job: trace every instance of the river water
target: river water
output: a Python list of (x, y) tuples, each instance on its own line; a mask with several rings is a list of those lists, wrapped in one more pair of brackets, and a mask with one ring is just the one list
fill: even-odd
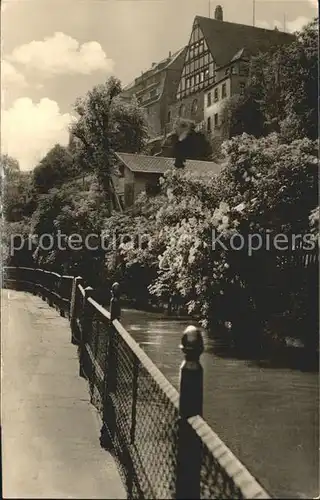
[[(204, 331), (205, 351), (201, 357), (201, 361), (204, 371), (204, 418), (219, 436), (272, 496), (279, 498), (310, 498), (318, 496), (319, 438), (319, 396), (318, 373), (289, 368), (286, 362), (275, 366), (247, 360), (217, 356), (213, 350), (214, 342)], [(179, 346), (183, 330), (191, 321), (168, 319), (159, 314), (123, 309), (121, 322), (172, 384), (178, 389), (179, 383), (179, 367), (183, 359)]]

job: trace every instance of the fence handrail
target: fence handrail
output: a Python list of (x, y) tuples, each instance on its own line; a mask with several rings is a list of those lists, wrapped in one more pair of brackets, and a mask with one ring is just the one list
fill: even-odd
[(12, 269), (16, 269), (28, 271), (39, 271), (47, 274), (51, 274), (56, 276), (59, 277), (69, 279), (73, 279), (76, 277), (72, 275), (62, 275), (54, 271), (52, 271), (36, 267), (35, 268), (23, 266), (3, 266), (3, 271), (7, 269), (9, 270)]
[(207, 447), (219, 464), (228, 474), (242, 493), (245, 499), (270, 499), (270, 495), (266, 492), (254, 477), (237, 457), (232, 452), (224, 442), (219, 437), (202, 417), (197, 415), (188, 419), (190, 425), (198, 436)]

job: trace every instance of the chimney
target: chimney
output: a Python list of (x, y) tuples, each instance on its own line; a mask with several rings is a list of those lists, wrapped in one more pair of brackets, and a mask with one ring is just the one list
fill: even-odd
[(156, 64), (155, 62), (152, 62), (152, 68), (157, 65)]
[(172, 56), (172, 54), (170, 50), (169, 52), (169, 58), (173, 57)]
[(214, 19), (219, 21), (223, 21), (223, 10), (221, 6), (222, 5), (217, 5), (216, 9), (215, 7)]

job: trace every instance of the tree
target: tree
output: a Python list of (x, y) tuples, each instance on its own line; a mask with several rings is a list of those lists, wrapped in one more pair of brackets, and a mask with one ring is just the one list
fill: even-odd
[(222, 135), (225, 139), (229, 139), (234, 136), (244, 133), (257, 137), (261, 137), (264, 133), (264, 118), (257, 101), (252, 94), (247, 91), (244, 96), (237, 95), (231, 96), (224, 105), (221, 116), (222, 128)]
[(111, 213), (111, 207), (113, 192), (112, 175), (116, 172), (114, 151), (137, 153), (141, 151), (147, 141), (147, 130), (144, 115), (136, 100), (129, 103), (123, 102), (120, 97), (121, 87), (120, 81), (112, 76), (105, 84), (96, 86), (83, 97), (77, 100), (75, 104), (75, 110), (78, 115), (77, 121), (73, 123), (70, 130), (72, 135), (80, 141), (81, 145), (80, 153), (86, 165), (90, 165), (92, 170), (96, 173), (99, 181), (104, 190)]
[(176, 165), (178, 168), (183, 166), (186, 159), (201, 160), (208, 161), (212, 160), (212, 148), (210, 142), (207, 137), (203, 132), (199, 132), (195, 130), (195, 122), (187, 119), (178, 118), (175, 123), (172, 136), (167, 141), (166, 139), (158, 156), (166, 156), (176, 158)]
[(0, 154), (0, 160), (1, 172), (0, 183), (1, 193), (3, 194), (5, 187), (7, 183), (14, 182), (19, 176), (20, 172), (20, 168), (19, 163), (16, 159), (12, 157), (7, 154)]
[(3, 171), (4, 175), (7, 179), (14, 177), (20, 172), (20, 168), (19, 163), (16, 159), (12, 157), (7, 154), (1, 154), (0, 156), (1, 170)]
[(318, 23), (316, 19), (302, 29), (296, 36), (290, 44), (272, 47), (268, 52), (262, 53), (251, 58), (248, 82), (243, 96), (234, 96), (226, 102), (223, 112), (223, 127), (228, 137), (245, 133), (259, 137), (274, 132), (281, 132), (281, 136), (286, 142), (305, 137), (315, 140), (318, 134)]
[(319, 96), (318, 53), (319, 34), (318, 27), (318, 19), (315, 19), (298, 33), (295, 42), (288, 47), (283, 88), (286, 117), (281, 124), (281, 129), (284, 136), (289, 140), (300, 138), (305, 136), (315, 140), (318, 136), (318, 94)]
[(3, 175), (1, 178), (1, 185), (3, 205), (3, 211), (6, 221), (9, 222), (20, 221), (23, 217), (28, 215), (30, 207), (29, 204), (29, 200), (31, 188), (31, 176), (29, 172), (20, 171), (20, 169), (18, 161), (7, 155), (1, 155), (1, 164)]
[(58, 144), (56, 144), (45, 156), (35, 168), (33, 172), (33, 185), (38, 193), (46, 193), (52, 188), (60, 186), (64, 181), (72, 176), (74, 172), (73, 163), (73, 159), (68, 149)]
[[(47, 251), (40, 244), (35, 256), (38, 265), (60, 272), (65, 271), (79, 274), (92, 283), (100, 280), (104, 262), (104, 252), (98, 247), (96, 251), (88, 246), (95, 246), (95, 242), (91, 241), (86, 245), (86, 236), (91, 235), (100, 235), (103, 221), (107, 214), (102, 202), (98, 186), (92, 185), (90, 190), (85, 197), (83, 192), (79, 192), (78, 186), (66, 185), (58, 189), (53, 189), (40, 200), (37, 208), (32, 217), (31, 224), (32, 232), (39, 236), (46, 235), (47, 240), (52, 242)], [(75, 249), (67, 241), (70, 236), (75, 234), (81, 240), (79, 248)]]
[[(208, 329), (215, 329), (217, 323), (232, 322), (236, 344), (258, 346), (261, 340), (260, 334), (279, 307), (282, 313), (287, 328), (277, 334), (297, 336), (308, 342), (312, 337), (314, 323), (301, 323), (310, 318), (304, 311), (310, 311), (315, 305), (304, 282), (304, 275), (299, 268), (292, 270), (290, 262), (290, 248), (285, 252), (268, 251), (264, 238), (269, 234), (271, 242), (276, 234), (285, 234), (290, 242), (293, 235), (309, 233), (310, 218), (317, 203), (317, 144), (307, 139), (296, 141), (290, 144), (283, 144), (278, 134), (259, 139), (244, 135), (232, 139), (224, 144), (226, 163), (218, 178), (195, 179), (181, 168), (166, 173), (162, 186), (162, 198), (152, 201), (154, 212), (143, 211), (148, 215), (144, 227), (149, 236), (149, 245), (145, 248), (123, 247), (122, 252), (125, 273), (130, 269), (135, 270), (137, 278), (143, 274), (144, 287), (149, 280), (149, 292), (166, 303), (170, 298), (186, 306), (191, 314), (196, 315)], [(263, 242), (260, 250), (250, 255), (247, 242), (252, 234), (260, 234)], [(233, 251), (230, 247), (230, 238), (238, 234), (243, 236), (245, 244), (241, 251)], [(135, 230), (138, 219), (134, 214), (125, 222), (128, 231)], [(271, 294), (268, 285), (271, 281), (274, 290)], [(213, 229), (217, 243), (213, 245)], [(299, 327), (291, 328), (296, 323)]]

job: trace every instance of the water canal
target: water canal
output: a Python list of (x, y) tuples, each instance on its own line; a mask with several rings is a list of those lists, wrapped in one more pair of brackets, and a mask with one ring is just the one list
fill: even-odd
[[(214, 341), (204, 333), (205, 343), (205, 351), (201, 357), (204, 374), (204, 418), (225, 442), (237, 457), (241, 460), (272, 496), (279, 498), (311, 498), (318, 495), (318, 445), (319, 441), (318, 384), (318, 373), (291, 368), (285, 363), (277, 367), (253, 361), (219, 356), (214, 353)], [(166, 319), (160, 314), (123, 309), (121, 322), (173, 385), (178, 389), (179, 377), (179, 367), (183, 358), (179, 348), (182, 332), (191, 321)]]

